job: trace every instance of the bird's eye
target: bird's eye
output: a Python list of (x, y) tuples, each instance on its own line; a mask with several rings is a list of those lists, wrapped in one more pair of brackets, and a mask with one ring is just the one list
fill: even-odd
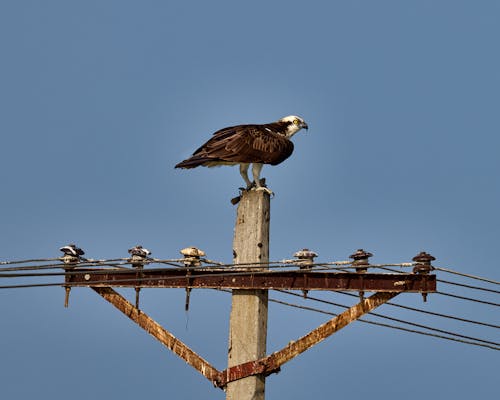
[(294, 125), (299, 125), (300, 121), (298, 119), (294, 119), (293, 122)]

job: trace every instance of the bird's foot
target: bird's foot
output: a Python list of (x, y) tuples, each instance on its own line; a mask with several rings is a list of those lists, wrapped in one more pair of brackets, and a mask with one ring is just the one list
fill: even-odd
[(242, 194), (251, 190), (259, 191), (263, 191), (267, 193), (271, 198), (275, 196), (274, 192), (271, 191), (265, 184), (265, 178), (261, 178), (258, 186), (255, 182), (251, 182), (246, 188), (242, 187), (239, 187), (240, 195), (230, 200), (233, 205), (236, 205), (241, 199)]

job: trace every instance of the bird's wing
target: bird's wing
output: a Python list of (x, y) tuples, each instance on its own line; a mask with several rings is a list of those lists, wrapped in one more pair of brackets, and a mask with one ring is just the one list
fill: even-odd
[(262, 163), (275, 165), (280, 163), (291, 155), (294, 147), (292, 142), (284, 136), (277, 132), (280, 125), (272, 124), (264, 125), (241, 125), (225, 128), (215, 132), (211, 139), (195, 151), (192, 157), (177, 165), (180, 167), (185, 167), (202, 165), (206, 162), (212, 163), (217, 161), (224, 162), (247, 163)]

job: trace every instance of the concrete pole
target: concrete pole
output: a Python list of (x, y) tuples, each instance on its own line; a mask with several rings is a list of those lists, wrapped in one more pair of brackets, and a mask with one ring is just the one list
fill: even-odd
[[(232, 306), (230, 318), (229, 348), (228, 355), (228, 368), (245, 362), (257, 360), (266, 356), (267, 321), (268, 315), (268, 290), (238, 290), (234, 289), (232, 293)], [(268, 194), (262, 191), (251, 190), (243, 193), (238, 208), (234, 234), (233, 249), (234, 263), (267, 263), (269, 260), (269, 233), (270, 211), (270, 198)], [(226, 400), (265, 400), (265, 375), (255, 375), (228, 383), (226, 390)], [(253, 267), (263, 267), (260, 264)]]

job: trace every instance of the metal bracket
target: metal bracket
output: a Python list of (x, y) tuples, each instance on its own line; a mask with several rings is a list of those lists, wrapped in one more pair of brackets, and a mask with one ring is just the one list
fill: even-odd
[(145, 330), (213, 383), (215, 387), (223, 388), (229, 383), (249, 376), (262, 374), (266, 376), (280, 371), (282, 365), (320, 342), (357, 319), (396, 296), (399, 292), (379, 292), (351, 307), (342, 313), (326, 322), (299, 339), (291, 342), (283, 348), (261, 359), (244, 363), (228, 368), (222, 372), (218, 370), (146, 314), (141, 311), (110, 287), (91, 287), (97, 293)]

